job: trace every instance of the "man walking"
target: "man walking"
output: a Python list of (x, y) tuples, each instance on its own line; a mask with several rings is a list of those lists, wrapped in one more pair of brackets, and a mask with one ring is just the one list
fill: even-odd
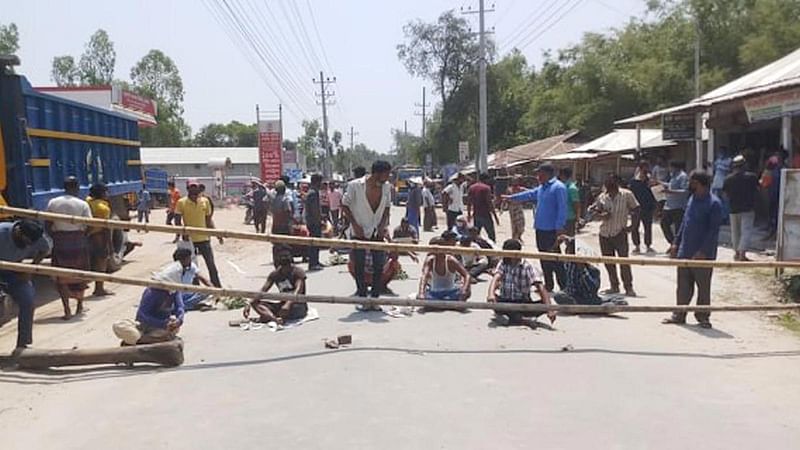
[[(631, 191), (619, 187), (619, 177), (615, 174), (608, 174), (604, 184), (605, 192), (601, 193), (590, 209), (593, 215), (600, 217), (602, 221), (599, 230), (599, 238), (602, 256), (609, 256), (628, 257), (628, 218), (630, 217), (632, 223), (637, 223), (639, 214), (639, 204)], [(636, 296), (633, 286), (633, 279), (630, 265), (619, 265), (626, 296), (632, 297)], [(620, 285), (616, 264), (605, 264), (611, 287), (604, 293), (615, 294), (620, 292)]]
[(652, 246), (652, 225), (653, 219), (657, 206), (657, 202), (651, 188), (649, 164), (647, 161), (641, 161), (634, 177), (629, 182), (629, 188), (634, 195), (640, 207), (640, 210), (637, 221), (632, 223), (631, 228), (631, 239), (634, 245), (633, 254), (640, 254), (641, 250), (641, 241), (639, 229), (641, 224), (644, 233), (644, 241), (647, 253), (654, 253)]
[[(532, 202), (536, 204), (534, 215), (534, 225), (537, 248), (540, 252), (561, 253), (556, 244), (557, 236), (561, 234), (566, 224), (568, 204), (568, 194), (566, 186), (555, 177), (555, 168), (548, 162), (538, 167), (536, 174), (539, 186), (532, 190), (528, 190), (503, 198), (515, 202)], [(562, 290), (565, 286), (565, 278), (562, 265), (555, 261), (541, 260), (541, 266), (544, 273), (545, 287), (551, 293), (554, 289), (554, 275)]]
[(145, 184), (142, 184), (142, 189), (138, 192), (137, 201), (138, 199), (137, 210), (137, 222), (140, 223), (144, 222), (149, 224), (149, 218), (151, 207), (151, 195), (147, 188)]
[[(716, 260), (719, 230), (723, 219), (723, 208), (720, 199), (710, 192), (711, 178), (706, 171), (695, 171), (691, 173), (689, 190), (693, 193), (688, 202), (681, 226), (670, 249), (671, 258), (699, 260)], [(689, 305), (697, 287), (697, 305), (710, 305), (711, 284), (713, 269), (696, 267), (677, 267), (677, 305)], [(686, 312), (674, 312), (671, 317), (663, 320), (664, 324), (684, 324), (686, 320)], [(709, 312), (695, 312), (695, 317), (702, 328), (712, 328)]]
[[(388, 182), (391, 170), (391, 166), (388, 162), (379, 160), (374, 162), (369, 176), (355, 179), (350, 182), (343, 199), (343, 213), (350, 226), (349, 230), (352, 239), (382, 242), (386, 234), (390, 216), (391, 196), (391, 188)], [(371, 297), (378, 298), (383, 290), (382, 273), (385, 260), (385, 252), (371, 249), (372, 265), (372, 282)], [(365, 278), (365, 263), (366, 255), (365, 250), (353, 249), (352, 254), (357, 290), (356, 295), (360, 297), (367, 297), (367, 284)]]
[[(201, 188), (199, 183), (194, 179), (187, 180), (188, 196), (180, 199), (176, 207), (176, 212), (182, 216), (184, 224), (189, 227), (204, 228), (211, 229), (215, 228), (212, 216), (213, 212), (211, 205), (211, 201), (206, 197), (201, 195)], [(211, 246), (209, 234), (201, 233), (189, 233), (189, 236), (194, 245), (196, 252), (202, 256), (206, 264), (210, 279), (212, 283), (215, 287), (221, 287), (221, 284), (214, 258), (213, 250)], [(218, 237), (219, 244), (223, 244), (224, 241), (222, 237)]]
[[(312, 174), (309, 190), (306, 194), (304, 209), (306, 225), (308, 229), (310, 236), (318, 238), (322, 236), (322, 210), (320, 192), (322, 188), (322, 175), (318, 174)], [(323, 268), (319, 261), (319, 248), (311, 246), (307, 247), (308, 263), (308, 271), (317, 271)]]
[[(10, 262), (19, 263), (26, 259), (33, 258), (33, 264), (39, 264), (50, 251), (50, 243), (44, 235), (44, 231), (38, 223), (28, 220), (19, 220), (21, 221), (0, 223), (0, 260)], [(17, 305), (18, 309), (18, 327), (16, 349), (25, 348), (32, 343), (33, 320), (35, 305), (35, 290), (30, 274), (7, 271), (0, 271), (0, 283), (6, 284), (6, 291)]]
[(442, 191), (442, 201), (443, 209), (445, 210), (447, 219), (447, 230), (451, 229), (455, 224), (456, 218), (463, 214), (464, 204), (463, 204), (465, 176), (458, 172), (455, 179)]
[(421, 178), (414, 177), (407, 180), (408, 186), (408, 198), (406, 204), (406, 217), (410, 225), (418, 232), (420, 227), (420, 209), (423, 203), (423, 199), (421, 187), (422, 182)]
[(423, 226), (424, 231), (432, 232), (437, 225), (436, 209), (435, 211), (436, 203), (435, 198), (431, 190), (432, 184), (431, 182), (426, 182), (422, 191), (424, 215)]
[(470, 186), (467, 196), (468, 198), (468, 221), (472, 221), (474, 212), (474, 220), (473, 225), (480, 230), (485, 228), (488, 238), (496, 242), (495, 225), (495, 221), (499, 226), (499, 219), (496, 211), (494, 205), (492, 189), (489, 185), (491, 178), (487, 172), (479, 175), (479, 181)]
[(758, 175), (746, 170), (746, 160), (741, 154), (733, 158), (732, 165), (733, 173), (724, 180), (723, 191), (728, 200), (730, 208), (730, 220), (732, 243), (735, 252), (734, 261), (750, 261), (746, 256), (754, 226), (755, 214), (755, 205), (759, 187)]
[(673, 161), (670, 163), (671, 173), (670, 181), (661, 183), (665, 186), (664, 192), (666, 199), (663, 209), (660, 223), (664, 236), (668, 243), (673, 244), (677, 230), (682, 221), (689, 194), (688, 190), (689, 180), (687, 175), (684, 170), (685, 164), (679, 161)]
[(256, 233), (260, 233), (262, 234), (266, 233), (266, 224), (268, 212), (267, 206), (268, 198), (268, 194), (266, 188), (262, 183), (253, 180), (251, 195), (253, 203), (253, 216)]
[[(181, 199), (181, 195), (179, 191), (176, 187), (174, 181), (168, 181), (168, 205), (166, 223), (167, 225), (182, 226), (181, 216), (176, 213), (177, 202)], [(177, 233), (172, 243), (177, 243), (180, 237)]]
[[(581, 204), (580, 193), (573, 178), (572, 180), (573, 173), (571, 168), (562, 168), (559, 172), (559, 180), (566, 186), (568, 195), (567, 219), (564, 231), (566, 236), (575, 236), (576, 232), (576, 226), (577, 218), (581, 218)], [(568, 240), (566, 246), (566, 254), (575, 254), (575, 240)]]
[[(52, 262), (53, 266), (79, 270), (89, 270), (90, 266), (88, 242), (86, 232), (88, 227), (83, 224), (75, 224), (61, 221), (51, 222), (46, 223), (47, 230), (53, 241)], [(47, 212), (91, 218), (92, 214), (89, 204), (79, 197), (80, 187), (78, 179), (71, 175), (63, 182), (64, 194), (49, 201), (47, 208)], [(63, 320), (69, 320), (72, 316), (69, 302), (69, 298), (75, 298), (77, 302), (76, 314), (83, 314), (83, 307), (84, 293), (87, 286), (86, 281), (65, 277), (56, 277), (57, 288), (61, 298), (64, 311)]]

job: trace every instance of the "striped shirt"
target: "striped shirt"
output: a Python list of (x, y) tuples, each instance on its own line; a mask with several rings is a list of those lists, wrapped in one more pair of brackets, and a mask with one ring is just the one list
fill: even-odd
[(605, 192), (601, 193), (598, 197), (593, 207), (600, 213), (608, 213), (603, 216), (599, 231), (600, 236), (605, 237), (614, 237), (621, 233), (628, 225), (628, 219), (632, 211), (640, 206), (631, 190), (620, 188), (618, 193), (612, 196)]
[(504, 302), (518, 302), (530, 300), (531, 285), (542, 282), (542, 278), (538, 271), (527, 260), (521, 260), (516, 264), (510, 265), (501, 260), (496, 269), (495, 274), (501, 277), (499, 301)]

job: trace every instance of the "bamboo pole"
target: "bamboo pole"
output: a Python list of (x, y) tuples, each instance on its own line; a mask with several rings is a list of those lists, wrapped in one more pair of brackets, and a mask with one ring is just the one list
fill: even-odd
[(179, 339), (174, 339), (166, 342), (129, 346), (93, 349), (81, 349), (75, 348), (66, 350), (56, 349), (40, 349), (26, 348), (15, 351), (12, 355), (11, 359), (19, 369), (36, 370), (54, 367), (111, 364), (155, 363), (169, 368), (179, 366), (184, 363), (183, 342)]
[(83, 224), (106, 228), (129, 229), (177, 234), (200, 233), (211, 236), (299, 246), (310, 246), (326, 248), (340, 248), (374, 250), (397, 252), (417, 252), (440, 253), (481, 256), (524, 258), (561, 262), (573, 262), (597, 264), (619, 264), (624, 265), (717, 268), (743, 268), (796, 269), (800, 268), (800, 261), (728, 261), (669, 259), (598, 256), (584, 256), (553, 253), (469, 248), (458, 246), (437, 246), (336, 239), (267, 234), (227, 230), (153, 224), (144, 224), (115, 220), (90, 218), (0, 206), (0, 214), (25, 217), (46, 221), (62, 221), (74, 224)]
[(728, 305), (701, 306), (695, 305), (597, 305), (564, 305), (522, 304), (471, 302), (385, 298), (342, 297), (324, 295), (304, 295), (286, 294), (170, 283), (147, 279), (124, 277), (101, 273), (38, 265), (6, 262), (0, 261), (0, 270), (4, 270), (56, 277), (68, 277), (91, 281), (100, 281), (156, 288), (171, 291), (195, 292), (225, 297), (237, 297), (306, 303), (346, 304), (376, 306), (409, 306), (451, 309), (464, 309), (491, 310), (505, 312), (542, 312), (553, 311), (576, 314), (600, 314), (646, 312), (691, 312), (695, 311), (710, 312), (781, 311), (800, 310), (800, 304)]

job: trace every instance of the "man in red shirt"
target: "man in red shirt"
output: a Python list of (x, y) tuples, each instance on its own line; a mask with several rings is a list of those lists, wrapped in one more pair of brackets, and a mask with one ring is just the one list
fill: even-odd
[(494, 223), (496, 222), (499, 226), (499, 219), (494, 207), (492, 189), (489, 185), (491, 179), (488, 173), (480, 174), (479, 180), (470, 187), (468, 191), (468, 220), (472, 220), (474, 211), (474, 220), (473, 225), (479, 229), (485, 228), (487, 235), (492, 241), (496, 241), (496, 237)]

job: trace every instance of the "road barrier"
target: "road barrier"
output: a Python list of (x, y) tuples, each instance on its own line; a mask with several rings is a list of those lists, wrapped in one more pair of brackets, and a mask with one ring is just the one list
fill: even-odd
[(84, 224), (97, 227), (160, 232), (171, 234), (203, 233), (209, 236), (266, 242), (296, 246), (311, 246), (325, 248), (339, 248), (373, 250), (400, 252), (420, 252), (535, 259), (560, 262), (572, 262), (598, 264), (613, 264), (647, 266), (694, 267), (713, 268), (745, 268), (796, 269), (800, 268), (800, 262), (792, 261), (724, 261), (598, 256), (573, 255), (553, 253), (470, 248), (458, 246), (438, 246), (308, 237), (304, 237), (246, 232), (230, 230), (135, 223), (117, 220), (90, 218), (0, 206), (0, 214), (36, 219), (44, 221), (60, 221), (75, 224)]
[(343, 297), (320, 295), (297, 295), (200, 286), (170, 283), (147, 279), (125, 277), (93, 272), (30, 264), (6, 262), (0, 261), (0, 270), (4, 270), (56, 277), (65, 277), (81, 279), (87, 281), (100, 281), (156, 288), (171, 291), (196, 292), (223, 297), (237, 297), (306, 303), (344, 304), (374, 306), (421, 307), (466, 310), (492, 310), (500, 312), (542, 312), (553, 311), (571, 314), (655, 313), (678, 312), (735, 312), (758, 311), (787, 311), (800, 310), (800, 304), (725, 305), (663, 305), (559, 305), (470, 302), (392, 298)]

